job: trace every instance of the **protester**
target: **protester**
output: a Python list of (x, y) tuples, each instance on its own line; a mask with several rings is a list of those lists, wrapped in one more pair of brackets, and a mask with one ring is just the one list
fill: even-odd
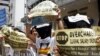
[[(40, 28), (37, 28), (37, 25), (40, 25), (40, 24), (32, 25), (32, 20), (35, 20), (33, 18), (34, 15), (33, 15), (34, 13), (33, 14), (32, 13), (24, 17), (24, 20), (21, 21), (25, 22), (26, 25), (26, 34), (28, 36), (28, 38), (30, 38), (30, 44), (35, 43), (33, 45), (35, 44), (36, 45), (36, 50), (37, 50), (38, 55), (42, 56), (45, 55), (45, 56), (53, 56), (55, 52), (55, 56), (58, 56), (59, 54), (58, 54), (58, 50), (57, 50), (58, 48), (57, 48), (57, 44), (56, 44), (55, 37), (50, 37), (55, 35), (51, 35), (51, 31), (53, 31), (51, 30), (52, 29), (50, 25), (50, 30), (46, 32), (45, 29), (39, 31), (42, 31), (42, 33), (40, 34), (40, 32), (38, 31)], [(47, 52), (46, 54), (42, 54), (42, 53), (41, 54), (39, 52), (40, 49), (42, 49), (39, 47), (41, 45), (39, 44), (42, 40), (48, 39), (45, 41), (42, 42), (45, 44), (45, 42), (49, 42), (50, 44), (49, 44), (50, 47), (49, 47), (50, 49), (49, 50), (44, 50), (44, 51), (49, 51), (49, 52)], [(58, 16), (57, 16), (57, 21), (55, 22), (60, 23), (58, 25), (60, 24), (61, 25), (61, 27), (59, 27), (59, 29), (63, 29), (63, 25), (61, 25), (62, 24), (62, 21), (60, 21), (60, 18), (58, 19)], [(34, 27), (31, 29), (32, 26), (36, 26), (35, 28), (38, 33), (39, 36), (36, 36), (34, 31)], [(59, 9), (56, 12), (59, 12)], [(38, 15), (37, 17), (42, 15)], [(38, 21), (40, 23), (41, 20)], [(41, 24), (44, 24), (44, 22), (42, 23)], [(30, 29), (31, 29), (31, 32), (30, 32)], [(47, 34), (48, 36), (46, 36)], [(53, 43), (52, 45), (51, 43)], [(54, 34), (54, 32), (53, 33)], [(41, 35), (41, 34), (43, 34)], [(40, 40), (38, 41), (38, 40)], [(31, 16), (31, 17), (30, 16)], [(56, 16), (55, 16), (56, 17)], [(36, 22), (37, 23), (37, 22)], [(48, 27), (49, 27), (49, 26)], [(44, 38), (43, 37), (44, 37)], [(48, 40), (48, 41), (47, 41)], [(33, 47), (34, 48), (34, 47)], [(43, 48), (44, 48), (44, 47)], [(48, 48), (47, 49), (48, 49)]]
[[(34, 26), (32, 26), (31, 24), (28, 24), (26, 26), (27, 27), (27, 30), (26, 33), (27, 33), (27, 35), (30, 38), (30, 44), (29, 45), (31, 46), (34, 45), (35, 43), (36, 47), (35, 47), (37, 51), (38, 48), (36, 48), (37, 47), (37, 39), (42, 38), (40, 37), (39, 33), (37, 34), (36, 30), (37, 31), (36, 28), (34, 28)], [(45, 32), (46, 29), (40, 30), (45, 33), (44, 34), (48, 34), (47, 32)], [(51, 29), (49, 30), (50, 31), (49, 35), (51, 36), (51, 31), (53, 31)], [(44, 22), (41, 23), (41, 24), (44, 24)], [(58, 52), (56, 51), (56, 53)], [(38, 18), (35, 18), (38, 19)], [(40, 22), (40, 19), (39, 22)], [(31, 29), (31, 32), (30, 29)], [(54, 37), (51, 37), (54, 38)], [(28, 26), (30, 26), (28, 27)], [(53, 33), (54, 34), (54, 32)], [(45, 22), (46, 23), (46, 22)], [(37, 25), (36, 25), (37, 26)], [(53, 35), (52, 35), (53, 36)], [(56, 45), (56, 44), (55, 44)], [(57, 47), (57, 46), (56, 46)], [(34, 47), (33, 47), (34, 48)], [(55, 49), (56, 50), (56, 49)], [(58, 56), (58, 55), (57, 55)]]
[[(27, 24), (26, 27), (27, 31), (26, 32), (29, 39), (30, 37), (30, 45), (29, 43), (30, 48), (32, 45), (33, 47), (34, 48), (38, 51), (39, 48), (36, 48), (38, 44), (37, 42), (40, 42), (36, 40), (38, 40), (42, 37), (40, 36), (41, 34), (38, 33), (38, 35), (36, 31), (38, 31), (36, 29), (38, 28), (34, 28), (34, 25), (33, 28), (31, 24)], [(53, 44), (55, 45), (55, 49), (52, 49), (55, 51), (56, 55), (57, 56), (59, 55), (57, 49), (58, 49), (56, 45), (57, 44)], [(46, 33), (44, 28), (43, 30), (41, 30), (43, 34), (41, 35), (45, 34), (49, 34), (48, 33), (47, 31)], [(51, 37), (53, 42), (55, 41), (55, 37)], [(49, 31), (50, 31), (49, 36), (51, 36), (51, 33), (52, 29), (51, 31), (52, 27)], [(58, 20), (56, 21), (62, 23), (62, 21), (58, 21)], [(43, 24), (44, 24), (44, 22), (40, 23)], [(36, 46), (36, 47), (33, 46), (37, 45)], [(63, 28), (62, 26), (61, 28)], [(31, 32), (30, 30), (31, 28)], [(49, 55), (51, 55), (50, 53)], [(28, 18), (28, 17), (27, 16), (27, 18)], [(39, 22), (40, 22), (40, 21), (39, 20)], [(36, 24), (36, 26), (37, 26), (37, 25)], [(53, 33), (54, 33), (54, 32), (53, 31)], [(49, 41), (50, 41), (50, 40), (49, 39)]]

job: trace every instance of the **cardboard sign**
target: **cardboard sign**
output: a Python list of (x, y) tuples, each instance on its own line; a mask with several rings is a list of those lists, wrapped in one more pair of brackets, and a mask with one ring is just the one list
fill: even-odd
[(56, 11), (58, 8), (58, 6), (54, 3), (51, 1), (44, 1), (40, 3), (32, 9), (31, 10), (29, 16), (30, 17), (41, 16), (54, 15), (58, 15), (57, 11)]
[(94, 30), (86, 28), (81, 28), (77, 29), (68, 29), (60, 30), (56, 31), (56, 40), (58, 44), (58, 46), (60, 49), (60, 54), (63, 56), (99, 56), (100, 54), (100, 44), (96, 42), (96, 38), (97, 38)]

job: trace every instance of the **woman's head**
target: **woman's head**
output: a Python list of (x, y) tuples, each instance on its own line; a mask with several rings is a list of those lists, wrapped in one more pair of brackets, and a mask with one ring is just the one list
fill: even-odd
[(38, 34), (35, 28), (33, 26), (30, 31), (30, 33), (36, 36), (38, 36)]
[(50, 23), (44, 23), (46, 24), (37, 25), (35, 28), (42, 40), (43, 39), (47, 37), (51, 36), (51, 32), (52, 26)]

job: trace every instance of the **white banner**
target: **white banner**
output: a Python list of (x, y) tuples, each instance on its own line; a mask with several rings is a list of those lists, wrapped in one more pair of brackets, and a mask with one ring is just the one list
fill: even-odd
[(41, 16), (54, 15), (58, 15), (57, 11), (56, 11), (58, 8), (58, 6), (54, 3), (51, 1), (44, 1), (40, 3), (32, 9), (31, 10), (29, 16), (30, 17)]
[(78, 28), (80, 29), (76, 28), (78, 29), (68, 29), (60, 30), (56, 31), (56, 40), (58, 44), (58, 46), (60, 50), (60, 54), (63, 56), (99, 56), (100, 54), (100, 43), (97, 43), (96, 41), (97, 37), (95, 31), (91, 29), (85, 28)]

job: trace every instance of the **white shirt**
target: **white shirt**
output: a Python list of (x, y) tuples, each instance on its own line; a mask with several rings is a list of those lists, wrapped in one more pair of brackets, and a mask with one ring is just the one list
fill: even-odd
[(47, 56), (47, 54), (51, 54), (52, 55), (53, 54), (53, 50), (56, 46), (56, 42), (55, 37), (50, 37), (52, 38), (48, 37), (44, 39), (38, 38), (36, 38), (36, 44), (38, 56)]

